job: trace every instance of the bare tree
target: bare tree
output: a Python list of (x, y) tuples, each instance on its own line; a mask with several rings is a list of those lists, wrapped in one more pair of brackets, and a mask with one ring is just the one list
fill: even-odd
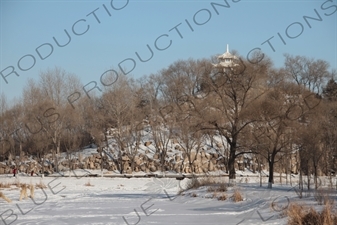
[[(25, 110), (25, 128), (33, 135), (38, 135), (42, 131), (48, 136), (53, 148), (53, 153), (55, 162), (55, 169), (58, 170), (58, 164), (57, 160), (61, 150), (61, 144), (63, 132), (65, 126), (64, 122), (68, 115), (65, 109), (68, 105), (67, 98), (72, 92), (80, 90), (81, 85), (80, 84), (79, 78), (74, 75), (66, 73), (65, 71), (59, 68), (55, 68), (41, 73), (38, 82), (31, 80), (29, 80), (24, 90), (24, 101), (23, 99)], [(45, 144), (49, 146), (49, 143)]]
[[(90, 132), (94, 136), (99, 143), (99, 147), (103, 150), (103, 143), (110, 156), (116, 165), (120, 173), (124, 172), (127, 166), (123, 160), (123, 156), (134, 158), (137, 148), (134, 147), (136, 126), (138, 124), (135, 119), (136, 113), (136, 105), (135, 96), (133, 91), (132, 80), (130, 80), (125, 77), (119, 77), (118, 81), (105, 89), (102, 96), (94, 100), (93, 105), (94, 105), (93, 110), (90, 116), (94, 122)], [(111, 137), (114, 142), (111, 149), (108, 136), (108, 132), (112, 132)]]
[(328, 72), (329, 66), (328, 62), (318, 59), (319, 60), (310, 59), (304, 56), (292, 56), (288, 54), (285, 54), (285, 69), (290, 77), (299, 85), (301, 85), (307, 88), (311, 91), (320, 94), (322, 91), (322, 87), (327, 78), (329, 77), (330, 73)]
[(216, 129), (226, 140), (229, 146), (229, 157), (228, 161), (229, 177), (231, 180), (235, 179), (235, 160), (238, 155), (251, 152), (252, 151), (243, 145), (244, 141), (244, 134), (249, 127), (251, 125), (257, 120), (256, 109), (256, 105), (261, 97), (266, 91), (266, 78), (271, 66), (271, 61), (266, 58), (255, 64), (251, 64), (247, 62), (241, 61), (240, 66), (232, 70), (220, 71), (216, 72), (213, 76), (208, 76), (207, 84), (211, 92), (204, 100), (208, 101), (210, 103), (208, 109), (208, 116), (204, 118), (208, 125), (203, 127), (206, 129)]
[[(332, 186), (332, 174), (337, 175), (337, 101), (332, 101), (328, 102), (324, 102), (325, 106), (321, 112), (321, 121), (319, 121), (319, 127), (320, 137), (322, 138), (321, 142), (323, 146), (323, 160), (322, 171), (327, 175), (329, 175), (331, 184)], [(336, 186), (337, 189), (337, 183)]]
[(46, 110), (57, 111), (58, 118), (52, 123), (48, 123), (44, 128), (50, 137), (55, 147), (57, 158), (60, 153), (60, 145), (62, 137), (62, 131), (64, 127), (64, 121), (67, 116), (65, 112), (65, 107), (68, 106), (67, 97), (75, 91), (79, 91), (81, 86), (79, 78), (72, 74), (66, 73), (66, 71), (56, 67), (55, 69), (49, 70), (40, 74), (39, 86), (43, 95), (45, 99), (47, 99), (52, 103), (52, 107)]
[(0, 113), (1, 116), (6, 110), (8, 110), (7, 98), (5, 94), (5, 93), (2, 92), (0, 96), (0, 110), (1, 108)]
[(164, 173), (165, 168), (167, 153), (169, 149), (169, 145), (170, 141), (173, 137), (174, 133), (173, 128), (174, 130), (174, 121), (171, 120), (166, 117), (168, 115), (164, 115), (158, 112), (157, 112), (149, 118), (149, 125), (153, 140), (156, 153), (158, 155), (159, 159), (160, 170)]

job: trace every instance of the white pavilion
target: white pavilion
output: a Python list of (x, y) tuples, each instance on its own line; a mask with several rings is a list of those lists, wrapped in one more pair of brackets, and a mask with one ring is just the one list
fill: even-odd
[(227, 43), (227, 50), (224, 54), (220, 55), (217, 57), (219, 62), (218, 64), (213, 64), (214, 67), (219, 68), (223, 68), (224, 72), (229, 69), (232, 70), (236, 66), (238, 66), (239, 65), (234, 62), (239, 59), (234, 55), (232, 55), (229, 51), (229, 47)]

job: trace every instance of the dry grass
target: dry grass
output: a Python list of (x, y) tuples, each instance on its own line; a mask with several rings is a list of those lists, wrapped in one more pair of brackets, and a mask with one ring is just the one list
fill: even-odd
[(227, 195), (223, 193), (221, 195), (216, 198), (220, 201), (223, 201), (227, 200)]
[(13, 185), (17, 187), (17, 188), (21, 188), (21, 184), (22, 185), (19, 180), (15, 180), (15, 182), (11, 184)]
[(332, 211), (332, 205), (330, 204), (326, 204), (323, 209), (322, 212), (318, 212), (314, 209), (313, 208), (309, 208), (305, 206), (294, 203), (288, 207), (288, 208), (284, 214), (288, 217), (288, 221), (287, 225), (336, 225), (337, 223), (337, 213)]
[(0, 183), (0, 188), (10, 188), (11, 186), (11, 184), (9, 183)]
[[(199, 178), (193, 178), (188, 181), (186, 190), (197, 189), (200, 187), (207, 187), (207, 192), (211, 192), (213, 193), (211, 197), (209, 198), (217, 199), (223, 201), (227, 199), (227, 195), (224, 194), (224, 192), (227, 192), (229, 184), (222, 182), (218, 183), (220, 182), (214, 179), (215, 178), (205, 177), (207, 178), (203, 178), (197, 179)], [(193, 193), (190, 194), (191, 197), (197, 197), (197, 194), (193, 192)], [(178, 194), (182, 194), (182, 190), (181, 192)]]
[(216, 192), (216, 188), (217, 189), (215, 186), (211, 186), (207, 188), (207, 192)]
[(207, 190), (207, 192), (226, 192), (228, 190), (227, 185), (226, 183), (219, 183), (221, 184), (216, 184), (208, 187)]
[(204, 178), (200, 178), (199, 181), (202, 186), (206, 186), (210, 185), (218, 183), (217, 182), (217, 180), (215, 178), (211, 177), (202, 177)]
[(191, 193), (191, 197), (197, 197), (197, 194), (195, 193)]
[(284, 212), (285, 212), (285, 210), (288, 206), (288, 205), (286, 206), (280, 205), (274, 201), (272, 203), (271, 201), (270, 208), (271, 211), (282, 212), (280, 215), (280, 216), (284, 217), (286, 216)]
[(36, 187), (37, 188), (44, 189), (48, 187), (42, 182), (42, 180), (39, 181), (41, 182), (35, 185)]
[(238, 202), (243, 201), (243, 198), (241, 192), (237, 189), (235, 189), (233, 195), (232, 194), (231, 198), (234, 202)]
[(215, 184), (215, 180), (214, 179), (210, 177), (200, 178), (199, 179), (195, 177), (194, 177), (188, 181), (187, 186), (187, 190), (192, 189), (198, 189), (199, 187), (213, 185), (211, 184)]
[(19, 201), (23, 200), (22, 199), (22, 198), (27, 199), (28, 197), (27, 189), (27, 185), (25, 184), (21, 184), (21, 187)]
[(212, 199), (217, 198), (218, 194), (217, 192), (213, 192), (212, 196), (211, 197)]
[(218, 201), (223, 201), (227, 200), (227, 195), (225, 193), (227, 190), (227, 185), (225, 184), (220, 184), (216, 186), (215, 185), (208, 187), (207, 192), (213, 192), (212, 196), (211, 197), (211, 198), (216, 199), (220, 200)]
[(0, 193), (0, 198), (1, 198), (8, 202), (9, 203), (11, 203), (11, 200), (7, 197), (1, 192)]
[(220, 183), (217, 189), (218, 192), (226, 192), (228, 189), (228, 185), (225, 183)]
[(227, 191), (227, 186), (228, 188), (229, 184), (222, 182), (220, 182), (211, 177), (197, 178), (193, 177), (195, 178), (190, 179), (187, 184), (187, 190), (192, 189), (196, 189), (200, 188), (198, 187), (209, 186), (208, 191), (211, 192), (216, 191), (223, 192)]
[(88, 186), (95, 186), (90, 183), (90, 179), (88, 182), (83, 185)]
[(320, 214), (321, 216), (321, 220), (322, 224), (327, 225), (336, 225), (337, 219), (337, 213), (332, 211), (332, 204), (327, 203), (326, 205), (325, 203), (325, 208), (323, 210)]
[(33, 200), (34, 198), (35, 189), (34, 185), (30, 184), (29, 186), (30, 192), (30, 196)]
[[(20, 193), (19, 201), (21, 201), (23, 199), (28, 199), (28, 190), (30, 193), (29, 197), (33, 199), (34, 199), (35, 190), (35, 186), (32, 184), (29, 184), (31, 185), (21, 183), (19, 187), (21, 188)], [(36, 186), (40, 186), (46, 188), (46, 186), (41, 185), (41, 182), (39, 185), (37, 184)], [(17, 183), (16, 185), (18, 185)]]
[(302, 224), (302, 219), (304, 216), (305, 215), (304, 208), (302, 205), (296, 204), (292, 203), (294, 204), (290, 204), (286, 211), (285, 210), (284, 215), (288, 217), (288, 225), (293, 225), (297, 224), (298, 225)]

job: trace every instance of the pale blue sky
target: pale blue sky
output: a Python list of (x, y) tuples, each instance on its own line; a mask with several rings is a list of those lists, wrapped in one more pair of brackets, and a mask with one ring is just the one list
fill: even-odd
[[(136, 63), (134, 70), (128, 75), (137, 78), (143, 75), (148, 75), (166, 67), (178, 59), (199, 58), (207, 58), (213, 55), (223, 53), (226, 49), (226, 43), (230, 44), (230, 50), (235, 49), (245, 57), (252, 48), (260, 47), (274, 62), (276, 67), (282, 66), (284, 59), (283, 54), (287, 53), (323, 59), (329, 62), (332, 68), (337, 68), (337, 0), (294, 1), (258, 1), (242, 0), (237, 2), (228, 0), (229, 8), (214, 5), (210, 2), (225, 5), (227, 1), (219, 0), (210, 1), (206, 0), (194, 1), (183, 0), (175, 1), (161, 0), (138, 1), (128, 0), (98, 1), (75, 1), (41, 0), (29, 1), (1, 0), (0, 35), (0, 71), (4, 75), (9, 74), (12, 69), (6, 67), (13, 66), (19, 77), (13, 73), (7, 77), (8, 85), (0, 74), (0, 93), (4, 92), (9, 100), (20, 97), (23, 88), (29, 78), (36, 78), (40, 72), (58, 66), (81, 77), (83, 85), (93, 81), (100, 82), (100, 75), (110, 68), (118, 68), (118, 64), (128, 58), (134, 59)], [(148, 62), (140, 62), (135, 53), (136, 51), (144, 58), (151, 56), (146, 44), (152, 48), (154, 55)], [(71, 37), (70, 43), (64, 47), (58, 47), (53, 38), (54, 37), (63, 45), (68, 39), (63, 29), (66, 29)], [(155, 40), (162, 35), (166, 35), (158, 39), (157, 48), (167, 47), (171, 39), (172, 43), (168, 49), (160, 51), (155, 47)], [(74, 27), (75, 32), (80, 33), (85, 31), (89, 25), (89, 29), (84, 35), (75, 35), (72, 30), (72, 26), (76, 21), (80, 21)], [(318, 18), (317, 11), (322, 21), (308, 19), (311, 29), (302, 16)], [(51, 55), (42, 61), (39, 57), (35, 49), (44, 44), (39, 50), (42, 56)], [(121, 65), (130, 70), (133, 65), (129, 59)], [(261, 44), (274, 36), (270, 41), (276, 51), (271, 49), (268, 43)], [(183, 37), (182, 39), (174, 28), (181, 23), (177, 28)], [(287, 45), (282, 43), (278, 33), (282, 36)], [(189, 22), (194, 31), (191, 30), (185, 20)], [(33, 59), (37, 60), (33, 67)], [(23, 57), (28, 54), (33, 56)]]

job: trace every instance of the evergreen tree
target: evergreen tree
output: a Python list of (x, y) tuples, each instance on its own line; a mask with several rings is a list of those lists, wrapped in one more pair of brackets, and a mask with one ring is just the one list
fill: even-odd
[(335, 80), (331, 78), (327, 84), (323, 91), (323, 94), (324, 98), (328, 99), (330, 101), (337, 101), (337, 84)]

